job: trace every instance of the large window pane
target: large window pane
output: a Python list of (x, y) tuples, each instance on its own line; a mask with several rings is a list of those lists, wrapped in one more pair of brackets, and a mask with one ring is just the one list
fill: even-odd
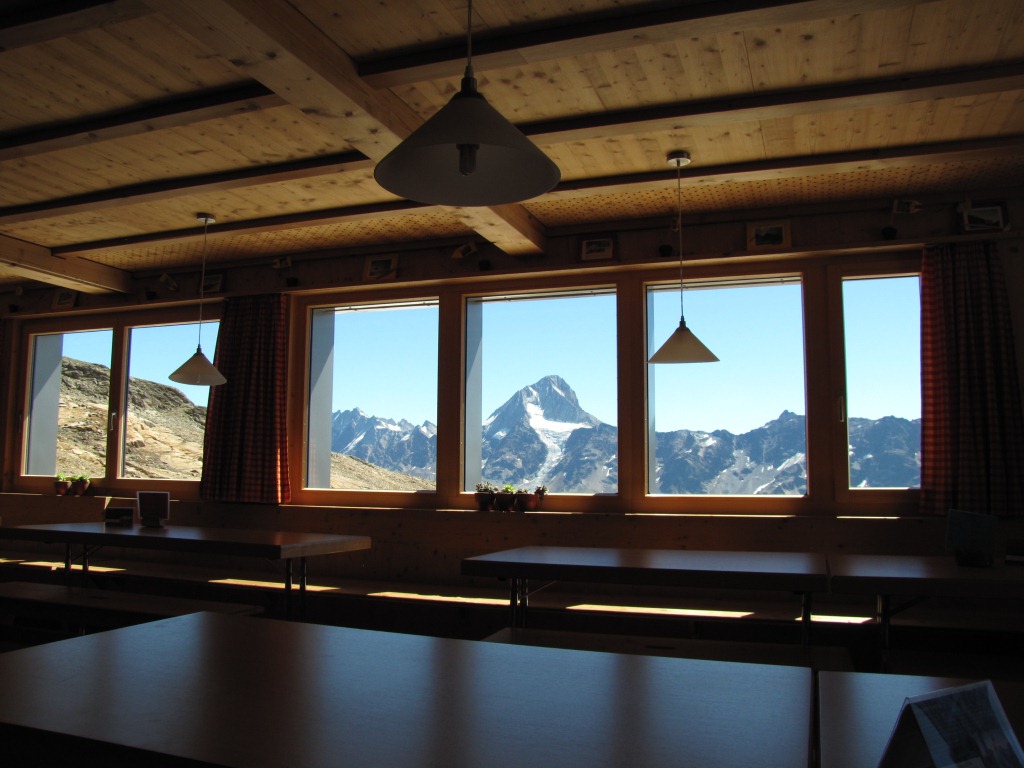
[(358, 490), (422, 491), (436, 488), (438, 309), (435, 301), (421, 301), (414, 304), (336, 307), (313, 310), (311, 319), (309, 412), (307, 438), (307, 487)]
[[(206, 410), (210, 388), (170, 382), (168, 376), (195, 353), (199, 329), (197, 323), (131, 328), (129, 338), (129, 379), (126, 398), (122, 476), (130, 478), (149, 478), (199, 480), (201, 476)], [(202, 339), (204, 351), (211, 357), (216, 345), (219, 322), (203, 322)]]
[[(803, 327), (801, 285), (776, 283), (708, 288), (684, 292), (687, 325), (721, 362), (648, 365), (649, 468), (648, 487), (651, 494), (734, 494), (738, 495), (805, 494), (807, 490)], [(651, 355), (679, 324), (680, 302), (678, 284), (670, 288), (652, 287), (648, 293), (648, 348)]]
[(500, 486), (509, 484), (531, 490), (543, 484), (553, 493), (615, 493), (618, 488), (617, 394), (615, 296), (611, 292), (582, 295), (535, 295), (473, 300), (467, 304), (467, 368), (465, 490), (472, 490), (481, 479)]
[(918, 276), (868, 279), (846, 279), (843, 284), (844, 328), (845, 335), (849, 482), (851, 488), (920, 487), (920, 458), (921, 406), (920, 383), (920, 289)]
[(93, 479), (105, 475), (109, 401), (112, 330), (97, 330), (84, 332), (39, 335), (32, 337), (32, 353), (25, 455), (25, 473), (31, 475), (85, 475)]

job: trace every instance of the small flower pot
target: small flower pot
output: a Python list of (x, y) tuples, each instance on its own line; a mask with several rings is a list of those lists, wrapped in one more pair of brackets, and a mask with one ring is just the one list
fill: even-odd
[(487, 511), (493, 508), (495, 494), (492, 492), (477, 492), (474, 494), (478, 511)]
[(62, 496), (68, 494), (71, 488), (71, 482), (66, 480), (57, 480), (53, 482), (56, 494)]
[(499, 492), (495, 494), (494, 507), (497, 511), (503, 512), (507, 512), (513, 509), (515, 501), (515, 493)]
[(90, 480), (86, 479), (77, 479), (71, 483), (71, 490), (75, 496), (81, 496), (85, 494), (90, 485)]
[(533, 511), (539, 508), (540, 498), (538, 494), (534, 493), (517, 493), (515, 496), (515, 509), (520, 512)]

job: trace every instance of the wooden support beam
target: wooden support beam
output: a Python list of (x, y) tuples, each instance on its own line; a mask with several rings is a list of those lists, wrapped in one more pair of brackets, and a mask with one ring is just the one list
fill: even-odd
[[(51, 3), (39, 3), (19, 12), (5, 13), (0, 25), (0, 51), (9, 51), (20, 47), (42, 43), (68, 36), (77, 32), (130, 20), (153, 13), (142, 0), (78, 0), (73, 2)], [(58, 12), (54, 13), (55, 6)]]
[(298, 161), (200, 176), (185, 177), (117, 188), (66, 198), (0, 209), (0, 225), (51, 218), (80, 213), (115, 209), (126, 206), (160, 201), (201, 194), (340, 174), (372, 167), (372, 162), (358, 153), (352, 152), (328, 156), (316, 157)]
[[(533, 28), (516, 33), (473, 41), (473, 65), (476, 72), (518, 66), (618, 49), (735, 32), (740, 30), (827, 18), (919, 4), (918, 0), (726, 0), (722, 2), (702, 2), (640, 12), (631, 12), (627, 16), (591, 19), (568, 18), (554, 21), (540, 29)], [(462, 74), (466, 57), (465, 41), (460, 39), (445, 47), (361, 63), (359, 73), (367, 83), (377, 88), (389, 88), (430, 80), (456, 77)]]
[(285, 105), (286, 101), (260, 84), (253, 83), (246, 85), (174, 100), (116, 114), (65, 124), (52, 128), (40, 128), (0, 139), (0, 161), (16, 159), (128, 137)]
[[(420, 117), (390, 92), (376, 90), (363, 81), (350, 57), (291, 5), (270, 0), (183, 0), (170, 4), (156, 0), (146, 0), (158, 11), (228, 60), (235, 68), (272, 89), (310, 118), (373, 160), (379, 160), (422, 123)], [(514, 253), (538, 252), (543, 237), (538, 224), (524, 209), (517, 212), (504, 205), (499, 209), (479, 209), (465, 216), (482, 227), (480, 234)]]
[(702, 127), (733, 126), (738, 123), (769, 120), (815, 114), (892, 106), (916, 102), (1024, 90), (1024, 63), (1015, 63), (981, 68), (839, 84), (831, 86), (773, 92), (711, 100), (683, 102), (642, 109), (595, 114), (517, 126), (529, 137), (541, 144), (577, 142), (614, 136)]
[(132, 289), (132, 280), (130, 275), (124, 271), (86, 260), (53, 255), (51, 249), (0, 235), (0, 264), (6, 274), (14, 275), (82, 292), (96, 294), (115, 292), (129, 294)]

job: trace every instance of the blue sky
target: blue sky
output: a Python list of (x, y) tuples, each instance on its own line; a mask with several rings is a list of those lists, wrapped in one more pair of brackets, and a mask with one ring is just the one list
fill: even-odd
[[(749, 431), (789, 410), (804, 415), (802, 321), (799, 285), (776, 285), (765, 288), (688, 290), (683, 297), (687, 324), (721, 360), (717, 363), (654, 366), (656, 427), (660, 431), (683, 429)], [(561, 375), (576, 392), (582, 408), (608, 424), (617, 424), (614, 296), (600, 295), (577, 299), (488, 303), (484, 309), (484, 417), (521, 388), (551, 374)], [(436, 420), (436, 358), (437, 352), (436, 307), (397, 311), (342, 313), (345, 332), (340, 335), (334, 408), (358, 407), (371, 415), (420, 422)], [(847, 336), (849, 415), (872, 418), (890, 415), (919, 419), (918, 280), (912, 279), (848, 281), (843, 292), (848, 325)], [(170, 328), (136, 329), (130, 374), (180, 388), (197, 404), (205, 405), (209, 389), (172, 384), (166, 377), (196, 351), (197, 324)], [(109, 331), (104, 338), (93, 334), (65, 334), (65, 355), (109, 365)], [(655, 294), (653, 328), (655, 349), (679, 323), (679, 293), (671, 290)], [(208, 357), (213, 358), (217, 322), (203, 324), (202, 345)]]

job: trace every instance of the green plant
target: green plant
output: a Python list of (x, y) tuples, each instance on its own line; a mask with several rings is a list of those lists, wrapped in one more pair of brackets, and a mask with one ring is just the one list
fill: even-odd
[(61, 481), (59, 482), (67, 481), (68, 479), (69, 478), (62, 473), (57, 473), (55, 476), (55, 481)]
[(540, 485), (535, 488), (534, 493), (541, 497), (547, 494), (547, 489), (546, 485)]
[(504, 484), (500, 490), (500, 492), (505, 493), (510, 493), (514, 494), (516, 491), (516, 487), (512, 484)]
[(475, 491), (479, 493), (493, 493), (498, 490), (497, 486), (487, 481), (483, 481), (476, 484)]

